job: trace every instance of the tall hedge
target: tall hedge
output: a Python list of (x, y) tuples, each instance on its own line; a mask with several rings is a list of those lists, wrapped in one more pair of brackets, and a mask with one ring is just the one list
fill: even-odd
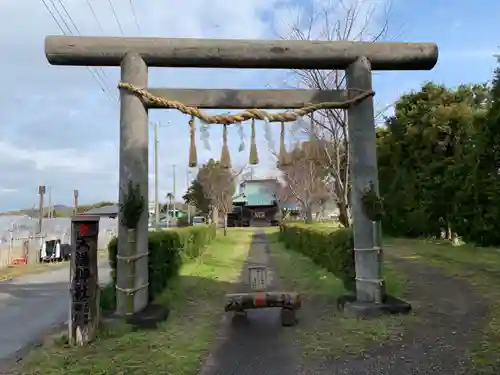
[(350, 291), (355, 291), (355, 278), (354, 247), (352, 233), (350, 229), (325, 227), (314, 225), (310, 225), (299, 223), (287, 223), (280, 226), (280, 239), (286, 247), (301, 253), (309, 258), (318, 265), (324, 268), (343, 281), (346, 289)]
[[(160, 231), (149, 232), (148, 242), (149, 252), (149, 300), (151, 301), (165, 289), (171, 279), (178, 275), (180, 267), (185, 259), (192, 259), (201, 255), (206, 245), (210, 243), (215, 236), (216, 230), (215, 226), (197, 226)], [(117, 247), (117, 238), (114, 238), (109, 244), (108, 249), (109, 263), (112, 270), (113, 285), (116, 285)]]

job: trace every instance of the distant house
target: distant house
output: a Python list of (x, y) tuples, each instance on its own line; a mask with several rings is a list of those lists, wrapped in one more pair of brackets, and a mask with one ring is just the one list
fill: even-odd
[[(107, 206), (98, 207), (87, 210), (80, 215), (91, 215), (107, 217), (116, 218), (119, 213), (119, 205), (109, 205)], [(170, 209), (165, 213), (163, 213), (159, 216), (162, 218), (169, 217), (173, 218), (174, 216), (177, 218), (182, 218), (188, 214), (182, 210), (176, 209), (174, 214), (174, 210)], [(154, 217), (154, 211), (152, 214), (150, 211), (150, 217)]]
[(81, 214), (82, 215), (86, 215), (103, 216), (108, 217), (115, 218), (118, 216), (119, 210), (119, 206), (117, 205), (107, 205), (109, 206), (96, 207), (92, 208)]

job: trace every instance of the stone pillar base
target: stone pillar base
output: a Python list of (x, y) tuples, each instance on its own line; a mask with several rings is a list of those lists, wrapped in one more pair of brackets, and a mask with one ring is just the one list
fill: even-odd
[(344, 312), (346, 316), (366, 318), (377, 317), (386, 314), (408, 314), (412, 309), (411, 304), (407, 302), (392, 296), (386, 296), (384, 303), (379, 304), (366, 302), (356, 301), (346, 302), (344, 306)]

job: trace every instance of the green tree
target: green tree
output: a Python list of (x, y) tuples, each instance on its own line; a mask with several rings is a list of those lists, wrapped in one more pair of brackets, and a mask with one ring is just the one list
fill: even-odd
[(210, 201), (204, 196), (203, 188), (200, 182), (195, 178), (191, 183), (183, 197), (182, 197), (185, 203), (196, 207), (198, 213), (205, 215), (209, 215)]
[(457, 231), (463, 235), (459, 229), (463, 207), (461, 203), (468, 194), (464, 194), (464, 185), (468, 182), (472, 166), (470, 158), (470, 150), (475, 148), (473, 139), (484, 122), (485, 106), (489, 101), (490, 91), (486, 85), (462, 85), (455, 90), (431, 83), (426, 83), (420, 91), (403, 95), (396, 104), (395, 115), (386, 121), (386, 128), (377, 132), (380, 187), (385, 207), (384, 229), (391, 234), (409, 236), (437, 236), (444, 232), (448, 236)]
[(468, 166), (466, 179), (461, 190), (460, 200), (456, 203), (461, 211), (460, 219), (458, 223), (459, 229), (465, 240), (486, 246), (500, 245), (500, 208), (498, 204), (500, 200), (500, 178), (499, 174), (500, 168), (500, 68), (496, 68), (494, 75), (491, 92), (491, 100), (484, 103), (482, 112), (477, 114), (475, 121), (477, 125), (477, 131), (473, 135), (466, 151), (464, 166)]

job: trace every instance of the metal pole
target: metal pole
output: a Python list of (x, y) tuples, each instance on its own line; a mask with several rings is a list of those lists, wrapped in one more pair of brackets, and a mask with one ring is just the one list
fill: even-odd
[(159, 206), (159, 200), (158, 167), (158, 142), (159, 144), (158, 136), (158, 132), (159, 124), (155, 122), (154, 127), (154, 151), (155, 185), (155, 190), (154, 194), (155, 204), (155, 228), (159, 228), (160, 217)]
[[(173, 214), (175, 219), (177, 220), (176, 211), (176, 205), (175, 201), (176, 197), (176, 166), (174, 163), (173, 168)], [(175, 221), (176, 223), (177, 225), (177, 221)]]

